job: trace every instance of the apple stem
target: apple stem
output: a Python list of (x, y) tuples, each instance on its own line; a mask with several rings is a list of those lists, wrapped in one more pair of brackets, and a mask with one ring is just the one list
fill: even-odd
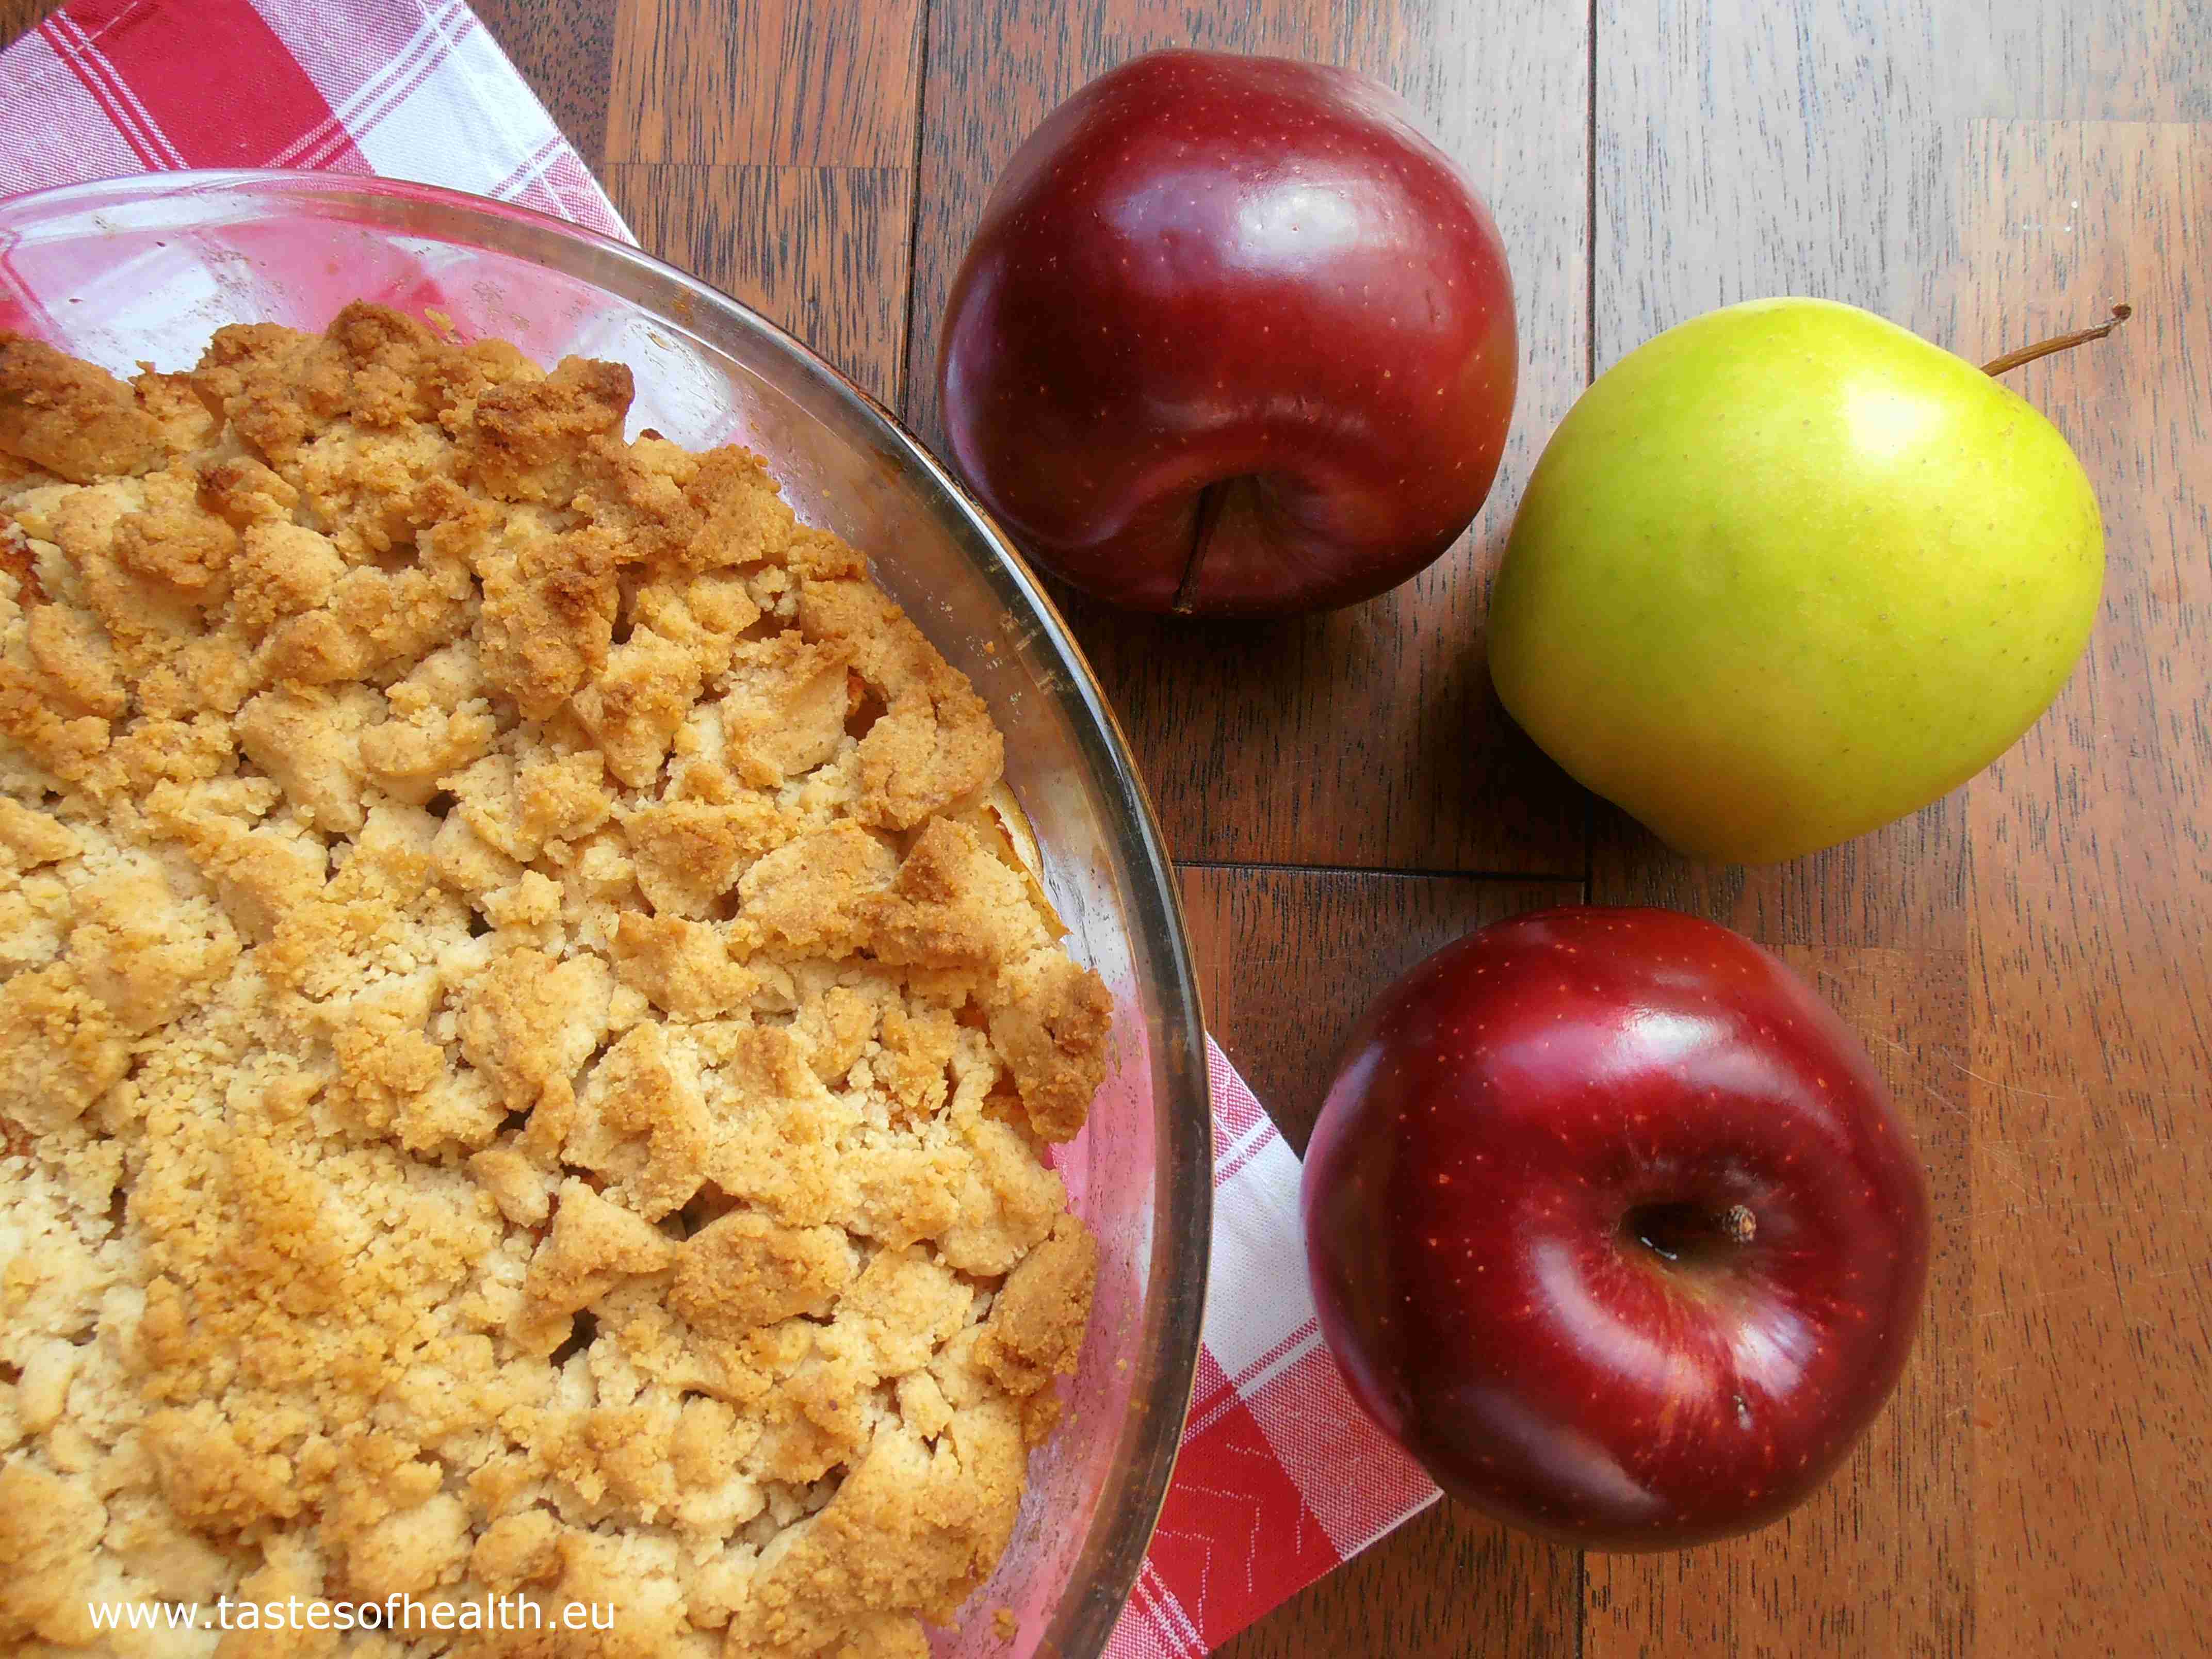
[(2131, 306), (2124, 302), (2113, 305), (2110, 319), (2102, 324), (2057, 337), (2007, 353), (1984, 365), (1984, 371), (1993, 378), (2030, 362), (2106, 337), (2132, 315)]
[(1221, 516), (1230, 484), (1224, 479), (1201, 488), (1194, 514), (1192, 549), (1170, 607), (1172, 615), (1189, 615), (1194, 608), (1199, 579), (1207, 547)]

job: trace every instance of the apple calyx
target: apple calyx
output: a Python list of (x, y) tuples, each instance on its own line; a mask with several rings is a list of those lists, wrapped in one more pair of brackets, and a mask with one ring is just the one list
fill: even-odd
[(2005, 354), (1983, 365), (1984, 372), (1994, 378), (2027, 363), (2106, 337), (2132, 315), (2131, 305), (2123, 302), (2112, 306), (2110, 319), (2101, 324), (2059, 336)]
[(1641, 1249), (1669, 1262), (1714, 1256), (1753, 1243), (1758, 1232), (1755, 1212), (1740, 1202), (1718, 1209), (1703, 1202), (1653, 1202), (1635, 1206), (1622, 1219), (1626, 1237)]

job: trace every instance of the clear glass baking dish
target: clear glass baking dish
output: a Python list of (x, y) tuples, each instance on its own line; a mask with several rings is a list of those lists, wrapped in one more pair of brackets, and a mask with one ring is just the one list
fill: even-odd
[[(527, 210), (419, 185), (318, 174), (239, 172), (150, 174), (0, 199), (0, 328), (31, 334), (116, 371), (189, 367), (217, 326), (261, 319), (319, 331), (346, 301), (365, 297), (412, 313), (447, 337), (506, 338), (545, 364), (573, 353), (620, 360), (635, 372), (633, 422), (691, 447), (738, 441), (764, 455), (800, 519), (832, 530), (869, 555), (878, 579), (988, 702), (1006, 738), (1007, 780), (1036, 836), (1051, 898), (1071, 929), (1070, 949), (1103, 975), (1115, 999), (1111, 1070), (1085, 1133), (1055, 1157), (1075, 1205), (1103, 1245), (1096, 1311), (1059, 1435), (1036, 1455), (1019, 1528), (1000, 1570), (935, 1644), (942, 1656), (1097, 1655), (1140, 1567), (1170, 1472), (1189, 1398), (1205, 1294), (1211, 1208), (1211, 1123), (1200, 1012), (1172, 872), (1123, 739), (1083, 657), (1047, 596), (986, 516), (890, 414), (791, 337), (727, 296), (636, 250)], [(1002, 1608), (1018, 1622), (1012, 1641), (999, 1627)]]

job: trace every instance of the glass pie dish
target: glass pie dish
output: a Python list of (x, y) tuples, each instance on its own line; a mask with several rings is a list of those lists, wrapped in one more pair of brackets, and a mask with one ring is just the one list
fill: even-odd
[(1094, 1313), (1059, 1431), (1034, 1455), (1021, 1519), (1000, 1567), (934, 1644), (943, 1656), (1044, 1654), (1085, 1659), (1101, 1652), (1141, 1565), (1175, 1459), (1197, 1356), (1208, 1255), (1212, 1149), (1203, 1030), (1173, 873), (1111, 713), (1052, 603), (987, 518), (888, 412), (795, 340), (724, 295), (631, 248), (525, 210), (414, 184), (294, 173), (181, 173), (101, 182), (0, 199), (0, 328), (29, 334), (118, 373), (187, 368), (221, 325), (264, 320), (319, 331), (348, 301), (366, 298), (411, 313), (444, 337), (507, 339), (544, 364), (575, 354), (626, 363), (637, 386), (629, 421), (693, 450), (737, 441), (763, 454), (800, 520), (831, 530), (869, 556), (875, 577), (982, 696), (1006, 738), (1006, 781), (1034, 837), (1048, 895), (1069, 929), (1068, 950), (1104, 979), (1114, 1003), (1109, 1070), (1083, 1134), (1054, 1153), (1073, 1208), (1097, 1234), (1101, 1256)]

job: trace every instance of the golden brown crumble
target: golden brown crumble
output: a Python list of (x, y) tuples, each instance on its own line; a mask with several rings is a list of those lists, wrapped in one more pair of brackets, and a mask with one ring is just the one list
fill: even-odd
[[(622, 438), (631, 378), (619, 365), (570, 359), (548, 374), (501, 343), (449, 345), (391, 311), (353, 306), (320, 338), (266, 325), (223, 328), (192, 372), (119, 380), (28, 340), (0, 342), (0, 1649), (226, 1658), (352, 1654), (910, 1658), (997, 1562), (1087, 1320), (1097, 1251), (1041, 1153), (1077, 1131), (1103, 1070), (1107, 997), (1059, 948), (1060, 927), (995, 806), (1002, 744), (981, 702), (831, 536), (796, 524), (757, 456)], [(614, 1629), (368, 1637), (307, 1631), (100, 1634), (88, 1603), (385, 1600), (470, 1604), (512, 1596), (617, 1606)]]

